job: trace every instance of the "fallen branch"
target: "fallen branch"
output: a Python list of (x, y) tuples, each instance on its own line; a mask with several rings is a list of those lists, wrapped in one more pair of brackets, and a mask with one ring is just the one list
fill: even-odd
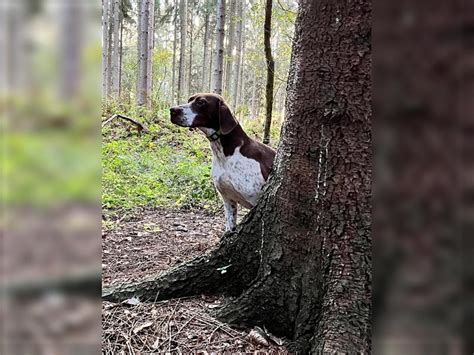
[(144, 132), (145, 133), (150, 133), (150, 132), (147, 127), (143, 124), (134, 119), (127, 116), (125, 116), (121, 114), (115, 114), (106, 120), (102, 123), (102, 127), (114, 120), (116, 118), (120, 118), (133, 124), (137, 127), (138, 132), (140, 133)]

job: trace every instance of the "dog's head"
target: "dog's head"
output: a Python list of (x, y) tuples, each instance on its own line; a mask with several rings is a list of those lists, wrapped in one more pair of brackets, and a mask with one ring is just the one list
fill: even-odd
[(208, 93), (199, 93), (190, 97), (187, 104), (176, 106), (171, 108), (170, 111), (171, 122), (184, 127), (209, 128), (219, 131), (224, 135), (230, 133), (238, 124), (238, 123), (231, 111), (220, 95)]

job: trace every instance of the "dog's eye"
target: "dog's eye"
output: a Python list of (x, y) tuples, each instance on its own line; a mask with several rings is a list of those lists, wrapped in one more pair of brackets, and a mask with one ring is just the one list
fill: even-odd
[(205, 101), (200, 99), (198, 100), (197, 101), (197, 105), (201, 106), (205, 104)]

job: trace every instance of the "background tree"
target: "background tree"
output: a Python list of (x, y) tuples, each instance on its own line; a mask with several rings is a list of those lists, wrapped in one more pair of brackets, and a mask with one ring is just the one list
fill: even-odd
[(225, 52), (225, 60), (224, 81), (224, 95), (226, 98), (230, 98), (231, 92), (232, 82), (234, 73), (232, 72), (234, 53), (233, 53), (236, 46), (235, 39), (236, 41), (236, 28), (235, 23), (236, 9), (239, 3), (235, 0), (229, 0), (229, 9), (227, 15), (228, 20), (227, 33), (227, 44)]
[(371, 71), (370, 48), (371, 14), (370, 4), (362, 0), (349, 3), (345, 1), (322, 0), (317, 2), (304, 1), (297, 18), (288, 89), (287, 114), (273, 171), (257, 206), (252, 209), (235, 231), (225, 234), (218, 246), (207, 255), (198, 257), (165, 273), (138, 283), (104, 290), (104, 299), (119, 300), (135, 295), (155, 300), (206, 293), (227, 293), (235, 296), (216, 314), (219, 318), (229, 323), (248, 326), (265, 325), (273, 334), (293, 338), (291, 350), (302, 353), (370, 353), (371, 255)]
[(185, 85), (185, 76), (186, 46), (187, 24), (187, 0), (180, 0), (179, 12), (180, 16), (180, 52), (179, 63), (178, 78), (177, 97), (177, 101), (180, 103), (184, 95)]
[(149, 99), (149, 86), (150, 82), (149, 77), (150, 73), (147, 71), (151, 68), (149, 67), (150, 47), (150, 41), (149, 37), (151, 36), (150, 29), (150, 11), (152, 0), (139, 0), (138, 5), (139, 14), (138, 17), (138, 68), (137, 91), (137, 105), (143, 106), (147, 104)]
[(212, 70), (213, 70), (211, 87), (211, 91), (214, 93), (221, 94), (222, 92), (223, 60), (224, 44), (224, 40), (225, 30), (224, 32), (225, 20), (226, 4), (225, 0), (217, 0), (216, 25), (215, 29), (216, 35), (215, 46)]
[(266, 111), (264, 131), (263, 143), (268, 144), (270, 141), (270, 130), (272, 117), (273, 103), (274, 72), (275, 68), (275, 63), (272, 55), (271, 42), (271, 28), (272, 10), (273, 0), (266, 0), (265, 14), (264, 37), (265, 54), (267, 69), (266, 96)]
[(228, 84), (232, 84), (232, 91), (230, 95), (232, 106), (234, 110), (237, 108), (238, 98), (238, 93), (239, 85), (241, 78), (241, 65), (243, 45), (242, 36), (243, 28), (242, 24), (243, 10), (243, 2), (237, 2), (235, 19), (236, 25), (236, 54), (234, 62), (234, 66), (232, 70), (233, 76), (234, 74), (233, 82)]

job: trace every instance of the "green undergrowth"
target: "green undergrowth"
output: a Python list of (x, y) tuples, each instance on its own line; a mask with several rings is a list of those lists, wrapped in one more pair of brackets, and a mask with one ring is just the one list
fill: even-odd
[[(103, 128), (102, 160), (103, 170), (102, 180), (103, 184), (102, 200), (104, 208), (108, 210), (132, 210), (138, 207), (198, 208), (214, 211), (219, 210), (222, 204), (214, 187), (210, 175), (212, 154), (208, 143), (202, 133), (173, 125), (169, 120), (167, 108), (155, 112), (141, 108), (118, 111), (115, 107), (107, 107), (112, 112), (119, 112), (145, 124), (150, 133), (139, 133), (134, 126), (118, 118), (107, 124)], [(259, 127), (263, 127), (263, 122), (247, 122), (247, 130), (254, 137)], [(276, 141), (279, 130), (278, 121), (272, 131), (274, 141)], [(246, 126), (245, 120), (242, 124)]]

